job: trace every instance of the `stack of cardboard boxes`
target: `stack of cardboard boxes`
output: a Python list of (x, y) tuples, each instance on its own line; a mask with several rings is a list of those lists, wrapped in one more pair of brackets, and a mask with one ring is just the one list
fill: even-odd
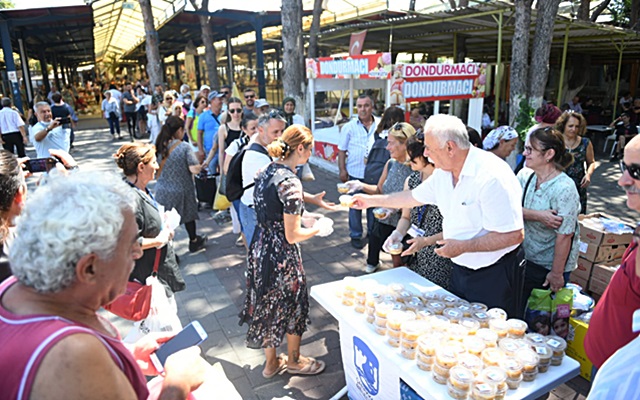
[(571, 275), (571, 282), (580, 285), (584, 290), (588, 290), (594, 297), (598, 298), (602, 295), (613, 275), (619, 266), (628, 245), (632, 239), (632, 233), (623, 233), (623, 234), (607, 232), (599, 222), (599, 217), (605, 217), (616, 221), (614, 217), (604, 214), (591, 214), (584, 216), (580, 216), (580, 251), (577, 268)]
[[(632, 239), (632, 233), (619, 234), (607, 232), (599, 222), (599, 216), (614, 220), (616, 218), (603, 214), (580, 215), (580, 254), (577, 267), (571, 274), (571, 282), (579, 285), (597, 299), (603, 294), (613, 275), (619, 267), (622, 257)], [(585, 322), (571, 317), (570, 322), (574, 330), (574, 336), (572, 340), (568, 340), (567, 355), (578, 361), (581, 365), (580, 375), (586, 379), (591, 381), (592, 364), (584, 351), (584, 341), (589, 325)]]

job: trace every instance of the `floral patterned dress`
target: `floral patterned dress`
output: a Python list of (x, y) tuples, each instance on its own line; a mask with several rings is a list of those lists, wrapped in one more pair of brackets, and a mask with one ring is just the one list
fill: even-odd
[[(438, 256), (435, 252), (436, 245), (425, 247), (416, 253), (414, 257), (411, 257), (408, 267), (413, 271), (437, 285), (445, 289), (448, 289), (450, 282), (452, 267), (452, 263), (450, 259)], [(442, 232), (442, 224), (443, 218), (437, 206), (432, 204), (426, 204), (412, 208), (410, 214), (411, 224), (425, 231), (424, 237), (427, 237)], [(421, 172), (415, 171), (409, 177), (408, 186), (411, 191), (422, 183)]]
[(588, 146), (591, 141), (587, 138), (582, 138), (579, 145), (573, 149), (566, 148), (574, 157), (574, 162), (564, 171), (575, 183), (580, 198), (581, 214), (586, 214), (587, 204), (587, 188), (580, 188), (582, 180), (586, 174), (586, 155)]
[(303, 190), (300, 180), (288, 167), (273, 162), (257, 176), (254, 194), (254, 204), (258, 224), (248, 255), (247, 291), (244, 306), (240, 316), (240, 324), (247, 323), (249, 327), (246, 338), (247, 347), (254, 349), (276, 347), (280, 345), (285, 334), (302, 335), (306, 330), (308, 322), (309, 302), (307, 286), (299, 245), (288, 243), (285, 236), (283, 214), (301, 215), (304, 211)]

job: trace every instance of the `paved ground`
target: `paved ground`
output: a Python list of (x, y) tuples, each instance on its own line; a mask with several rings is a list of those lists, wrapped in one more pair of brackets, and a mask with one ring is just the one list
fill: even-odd
[[(302, 353), (314, 356), (326, 362), (327, 368), (322, 375), (310, 377), (296, 377), (285, 374), (266, 381), (261, 374), (264, 360), (262, 352), (246, 348), (244, 344), (245, 327), (238, 326), (238, 316), (244, 296), (244, 249), (235, 246), (236, 236), (232, 234), (230, 223), (221, 225), (215, 222), (208, 211), (201, 211), (197, 230), (210, 236), (207, 250), (194, 254), (188, 253), (186, 234), (181, 228), (176, 235), (176, 244), (188, 290), (177, 294), (179, 315), (184, 325), (192, 320), (199, 320), (210, 336), (201, 346), (208, 361), (221, 363), (227, 376), (245, 400), (284, 399), (329, 399), (345, 385), (340, 354), (338, 326), (336, 320), (314, 301), (311, 302), (311, 325), (302, 342)], [(335, 221), (335, 232), (327, 238), (314, 238), (302, 244), (303, 260), (310, 286), (340, 279), (350, 275), (357, 276), (363, 274), (365, 251), (353, 249), (348, 242), (347, 216), (345, 212), (326, 213)], [(78, 160), (83, 169), (117, 170), (111, 156), (122, 142), (112, 142), (104, 120), (86, 119), (81, 121), (73, 154)], [(625, 207), (623, 193), (615, 183), (619, 176), (618, 166), (606, 161), (598, 169), (594, 177), (590, 195), (589, 212), (606, 211), (632, 222), (638, 218)], [(579, 377), (553, 390), (550, 399), (582, 399), (587, 395), (589, 383)], [(338, 194), (335, 189), (336, 177), (315, 168), (316, 181), (304, 184), (306, 191), (313, 193), (326, 190), (328, 199), (337, 201)], [(125, 322), (115, 319), (124, 335), (131, 326)], [(382, 256), (388, 267), (391, 259)]]

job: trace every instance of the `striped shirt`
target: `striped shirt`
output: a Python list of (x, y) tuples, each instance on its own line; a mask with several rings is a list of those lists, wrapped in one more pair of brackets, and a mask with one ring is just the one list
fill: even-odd
[(377, 121), (374, 119), (368, 131), (359, 118), (356, 117), (342, 127), (338, 145), (338, 149), (347, 152), (346, 168), (349, 175), (358, 179), (363, 179), (365, 170), (365, 157), (367, 156), (370, 146), (370, 137), (373, 136), (377, 126)]

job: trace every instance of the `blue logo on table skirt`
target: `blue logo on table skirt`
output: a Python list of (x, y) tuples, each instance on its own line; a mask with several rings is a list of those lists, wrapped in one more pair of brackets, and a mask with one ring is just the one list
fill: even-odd
[(354, 363), (363, 387), (372, 395), (376, 395), (379, 390), (379, 362), (377, 358), (366, 344), (360, 339), (354, 336), (353, 338), (354, 346)]

